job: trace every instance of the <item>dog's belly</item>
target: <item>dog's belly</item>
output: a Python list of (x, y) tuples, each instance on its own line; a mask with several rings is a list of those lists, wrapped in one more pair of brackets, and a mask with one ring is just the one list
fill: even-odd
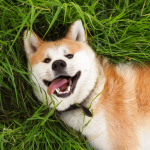
[(92, 147), (98, 150), (110, 150), (109, 142), (108, 139), (108, 135), (106, 130), (106, 126), (105, 119), (103, 113), (98, 114), (100, 115), (95, 116), (92, 118), (85, 116), (85, 119), (81, 110), (79, 108), (78, 110), (68, 111), (69, 112), (64, 112), (61, 114), (61, 118), (71, 127), (77, 131), (81, 132), (85, 137), (86, 135), (87, 140)]

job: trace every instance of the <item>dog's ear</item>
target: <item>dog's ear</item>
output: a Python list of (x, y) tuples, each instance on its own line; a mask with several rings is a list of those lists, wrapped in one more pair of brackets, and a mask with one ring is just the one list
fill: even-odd
[(34, 32), (31, 32), (26, 30), (24, 33), (24, 45), (26, 53), (28, 59), (30, 59), (38, 49), (39, 47), (43, 42)]
[(83, 25), (81, 21), (82, 20), (78, 20), (74, 22), (71, 26), (65, 38), (74, 40), (75, 41), (83, 42), (84, 43), (88, 43), (86, 41), (86, 37)]

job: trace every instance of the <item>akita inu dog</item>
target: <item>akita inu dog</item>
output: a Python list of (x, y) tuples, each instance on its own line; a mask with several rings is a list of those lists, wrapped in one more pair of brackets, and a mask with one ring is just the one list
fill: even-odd
[[(32, 72), (31, 76), (32, 82), (35, 83), (38, 90), (34, 90), (35, 96), (44, 102), (48, 101), (48, 105), (52, 102), (50, 94), (52, 96), (54, 101), (50, 106), (50, 107), (54, 107), (54, 103), (55, 101), (55, 105), (59, 104), (56, 109), (61, 112), (61, 118), (70, 126), (74, 129), (81, 132), (87, 139), (92, 147), (99, 150), (150, 150), (150, 66), (148, 63), (146, 68), (133, 63), (123, 64), (112, 64), (105, 58), (98, 57), (87, 43), (84, 29), (81, 21), (79, 20), (72, 24), (66, 36), (60, 40), (52, 42), (43, 41), (34, 33), (24, 32), (24, 42), (26, 54), (28, 61), (28, 69)], [(41, 91), (41, 89), (45, 90), (46, 92)], [(90, 107), (90, 110), (86, 109)]]

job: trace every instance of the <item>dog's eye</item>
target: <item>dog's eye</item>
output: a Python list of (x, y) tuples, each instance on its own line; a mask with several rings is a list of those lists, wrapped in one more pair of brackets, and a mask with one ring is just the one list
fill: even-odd
[(67, 57), (69, 59), (73, 58), (73, 55), (72, 54), (68, 54), (64, 56)]
[(50, 58), (46, 58), (44, 61), (46, 63), (48, 63), (52, 60)]

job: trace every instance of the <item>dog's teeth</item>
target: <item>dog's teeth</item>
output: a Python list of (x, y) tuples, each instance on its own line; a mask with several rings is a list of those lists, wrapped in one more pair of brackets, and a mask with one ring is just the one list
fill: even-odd
[(56, 92), (59, 93), (59, 89), (60, 88), (56, 89)]
[(68, 92), (70, 92), (70, 84), (67, 89)]
[(71, 86), (72, 82), (70, 78), (69, 82), (69, 86)]
[(61, 92), (59, 88), (56, 89), (56, 92), (59, 94), (64, 94), (69, 93), (71, 88), (70, 86), (70, 84), (65, 92)]

